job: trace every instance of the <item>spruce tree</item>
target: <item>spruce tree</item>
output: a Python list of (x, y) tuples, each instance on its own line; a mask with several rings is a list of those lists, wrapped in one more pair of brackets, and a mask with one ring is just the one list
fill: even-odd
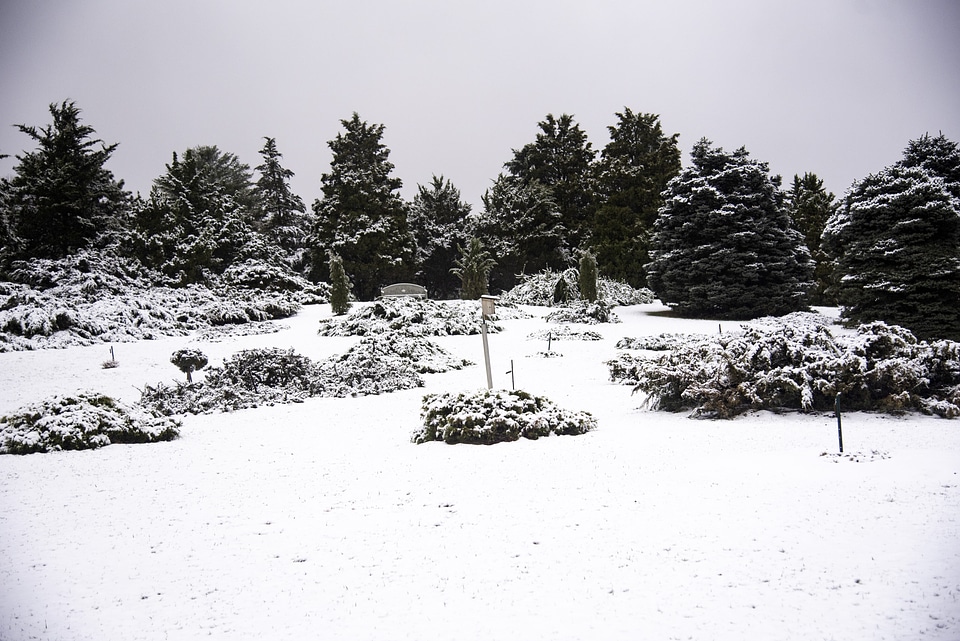
[(580, 260), (578, 281), (581, 298), (592, 303), (597, 301), (598, 295), (598, 268), (596, 259), (592, 253), (585, 251)]
[(825, 190), (822, 180), (812, 173), (805, 173), (803, 177), (795, 175), (790, 189), (786, 196), (787, 210), (796, 228), (803, 234), (806, 245), (816, 265), (814, 275), (816, 284), (811, 293), (811, 303), (818, 305), (830, 305), (836, 303), (828, 296), (827, 291), (831, 285), (833, 269), (830, 259), (821, 249), (821, 237), (826, 223), (836, 208), (835, 196)]
[(458, 246), (466, 244), (469, 234), (467, 227), (471, 210), (470, 206), (461, 200), (460, 191), (442, 177), (433, 176), (431, 183), (427, 186), (418, 185), (418, 192), (411, 205), (408, 223), (416, 241), (417, 251), (416, 259), (418, 279), (436, 300), (455, 296), (457, 291), (457, 279), (449, 272), (458, 255)]
[(331, 310), (334, 315), (343, 315), (347, 313), (351, 306), (349, 299), (350, 284), (344, 269), (342, 259), (336, 254), (330, 251), (329, 256), (329, 267), (331, 291), (330, 298)]
[(608, 277), (623, 280), (635, 287), (646, 286), (644, 266), (649, 260), (649, 237), (659, 209), (663, 203), (662, 193), (670, 180), (678, 174), (681, 168), (678, 134), (665, 136), (657, 114), (638, 113), (627, 108), (617, 114), (618, 124), (608, 127), (610, 141), (604, 148), (595, 169), (597, 195), (599, 206), (591, 221), (589, 246), (596, 256), (599, 269)]
[(255, 168), (261, 174), (253, 188), (259, 204), (261, 230), (272, 238), (287, 255), (292, 257), (299, 251), (307, 247), (307, 242), (312, 224), (312, 217), (305, 216), (306, 208), (301, 198), (290, 190), (289, 182), (295, 173), (281, 165), (282, 154), (277, 150), (275, 138), (264, 137), (265, 143), (260, 152), (263, 162)]
[(390, 151), (382, 142), (384, 125), (369, 125), (355, 112), (349, 120), (340, 120), (345, 131), (327, 143), (333, 153), (330, 170), (321, 177), (323, 197), (313, 203), (315, 222), (312, 236), (314, 263), (312, 277), (319, 280), (328, 275), (326, 262), (322, 258), (329, 249), (341, 256), (345, 268), (352, 276), (357, 297), (361, 300), (370, 300), (377, 296), (382, 286), (410, 277), (413, 271), (414, 239), (408, 228), (407, 206), (398, 193), (402, 185), (401, 179), (390, 176), (395, 166), (388, 160)]
[(960, 146), (941, 135), (937, 137), (925, 136), (909, 143), (902, 160), (853, 184), (828, 222), (823, 235), (823, 247), (838, 264), (837, 293), (844, 318), (850, 322), (863, 323), (878, 320), (905, 327), (923, 339), (944, 338), (960, 342)]
[(80, 110), (73, 101), (64, 101), (60, 105), (52, 104), (48, 107), (54, 123), (40, 128), (21, 124), (16, 127), (37, 143), (37, 150), (16, 157), (19, 162), (11, 179), (5, 183), (4, 196), (8, 233), (6, 253), (9, 258), (61, 258), (76, 250), (88, 247), (101, 232), (114, 228), (127, 213), (131, 196), (104, 166), (117, 147), (94, 138), (94, 128), (81, 123)]
[(654, 225), (650, 251), (651, 261), (647, 266), (649, 285), (663, 302), (685, 316), (725, 319), (749, 319), (766, 315), (780, 315), (807, 308), (807, 291), (812, 287), (813, 265), (800, 233), (794, 228), (784, 208), (778, 177), (770, 178), (767, 164), (750, 159), (747, 151), (742, 148), (729, 155), (703, 138), (692, 149), (692, 166), (670, 182), (665, 193), (665, 202)]
[(467, 246), (459, 246), (460, 256), (455, 262), (456, 266), (450, 271), (461, 279), (461, 298), (468, 300), (475, 300), (488, 293), (488, 285), (489, 275), (496, 262), (478, 238), (471, 238)]

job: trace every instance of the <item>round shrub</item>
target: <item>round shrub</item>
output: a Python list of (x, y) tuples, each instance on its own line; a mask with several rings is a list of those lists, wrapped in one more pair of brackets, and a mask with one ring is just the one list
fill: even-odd
[(443, 441), (450, 444), (460, 443), (487, 444), (515, 441), (522, 437), (534, 440), (542, 436), (583, 434), (596, 428), (596, 419), (588, 412), (563, 410), (546, 398), (535, 396), (523, 391), (483, 390), (478, 392), (454, 394), (450, 393), (428, 395), (424, 397), (422, 414), (423, 424), (412, 436), (412, 442)]
[(180, 370), (186, 374), (188, 383), (192, 382), (192, 372), (199, 370), (206, 366), (208, 362), (206, 355), (202, 351), (192, 348), (187, 348), (175, 351), (171, 356), (170, 362), (177, 366)]
[(9, 415), (0, 417), (0, 454), (24, 454), (50, 451), (92, 449), (116, 443), (143, 443), (173, 440), (179, 436), (180, 423), (172, 419), (149, 414), (141, 409), (128, 407), (105, 395), (87, 392), (72, 396), (57, 396), (24, 407)]

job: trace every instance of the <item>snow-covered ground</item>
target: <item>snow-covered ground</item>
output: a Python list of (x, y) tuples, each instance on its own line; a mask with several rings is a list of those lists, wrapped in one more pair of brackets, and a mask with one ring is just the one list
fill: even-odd
[[(717, 322), (672, 319), (657, 304), (616, 308), (622, 323), (590, 326), (603, 341), (554, 340), (555, 358), (543, 358), (546, 342), (527, 338), (545, 328), (544, 308), (528, 308), (535, 318), (501, 321), (505, 331), (489, 336), (495, 386), (510, 387), (511, 360), (517, 387), (596, 416), (600, 427), (589, 434), (484, 446), (410, 443), (425, 393), (477, 389), (486, 385), (480, 336), (436, 337), (436, 343), (478, 365), (426, 378), (426, 388), (371, 397), (310, 399), (304, 403), (185, 418), (181, 438), (174, 442), (0, 458), (0, 639), (96, 640), (505, 639), (960, 639), (960, 422), (928, 417), (848, 414), (843, 417), (845, 457), (837, 457), (837, 425), (833, 416), (754, 414), (731, 421), (700, 421), (642, 409), (628, 387), (610, 384), (605, 363), (619, 338), (666, 332), (716, 332)], [(0, 354), (0, 414), (55, 393), (92, 389), (135, 403), (144, 384), (181, 378), (168, 356), (180, 347), (200, 347), (215, 365), (242, 348), (276, 346), (318, 359), (348, 350), (359, 338), (317, 336), (318, 320), (330, 316), (326, 305), (306, 308), (275, 333), (208, 341), (180, 338), (114, 345), (118, 368), (102, 369), (109, 345)]]

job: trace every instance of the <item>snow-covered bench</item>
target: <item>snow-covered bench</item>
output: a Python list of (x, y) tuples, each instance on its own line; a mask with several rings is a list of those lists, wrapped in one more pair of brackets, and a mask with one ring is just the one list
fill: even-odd
[(407, 283), (398, 283), (381, 288), (381, 297), (385, 298), (412, 297), (422, 299), (427, 299), (427, 290), (422, 286), (417, 284)]

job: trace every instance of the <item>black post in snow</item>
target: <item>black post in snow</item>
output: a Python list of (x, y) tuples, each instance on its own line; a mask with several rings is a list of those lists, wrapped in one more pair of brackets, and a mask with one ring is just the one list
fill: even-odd
[(840, 402), (841, 394), (837, 393), (835, 401), (835, 411), (837, 420), (838, 432), (839, 447), (839, 451), (842, 455), (843, 451), (842, 426), (840, 406)]

